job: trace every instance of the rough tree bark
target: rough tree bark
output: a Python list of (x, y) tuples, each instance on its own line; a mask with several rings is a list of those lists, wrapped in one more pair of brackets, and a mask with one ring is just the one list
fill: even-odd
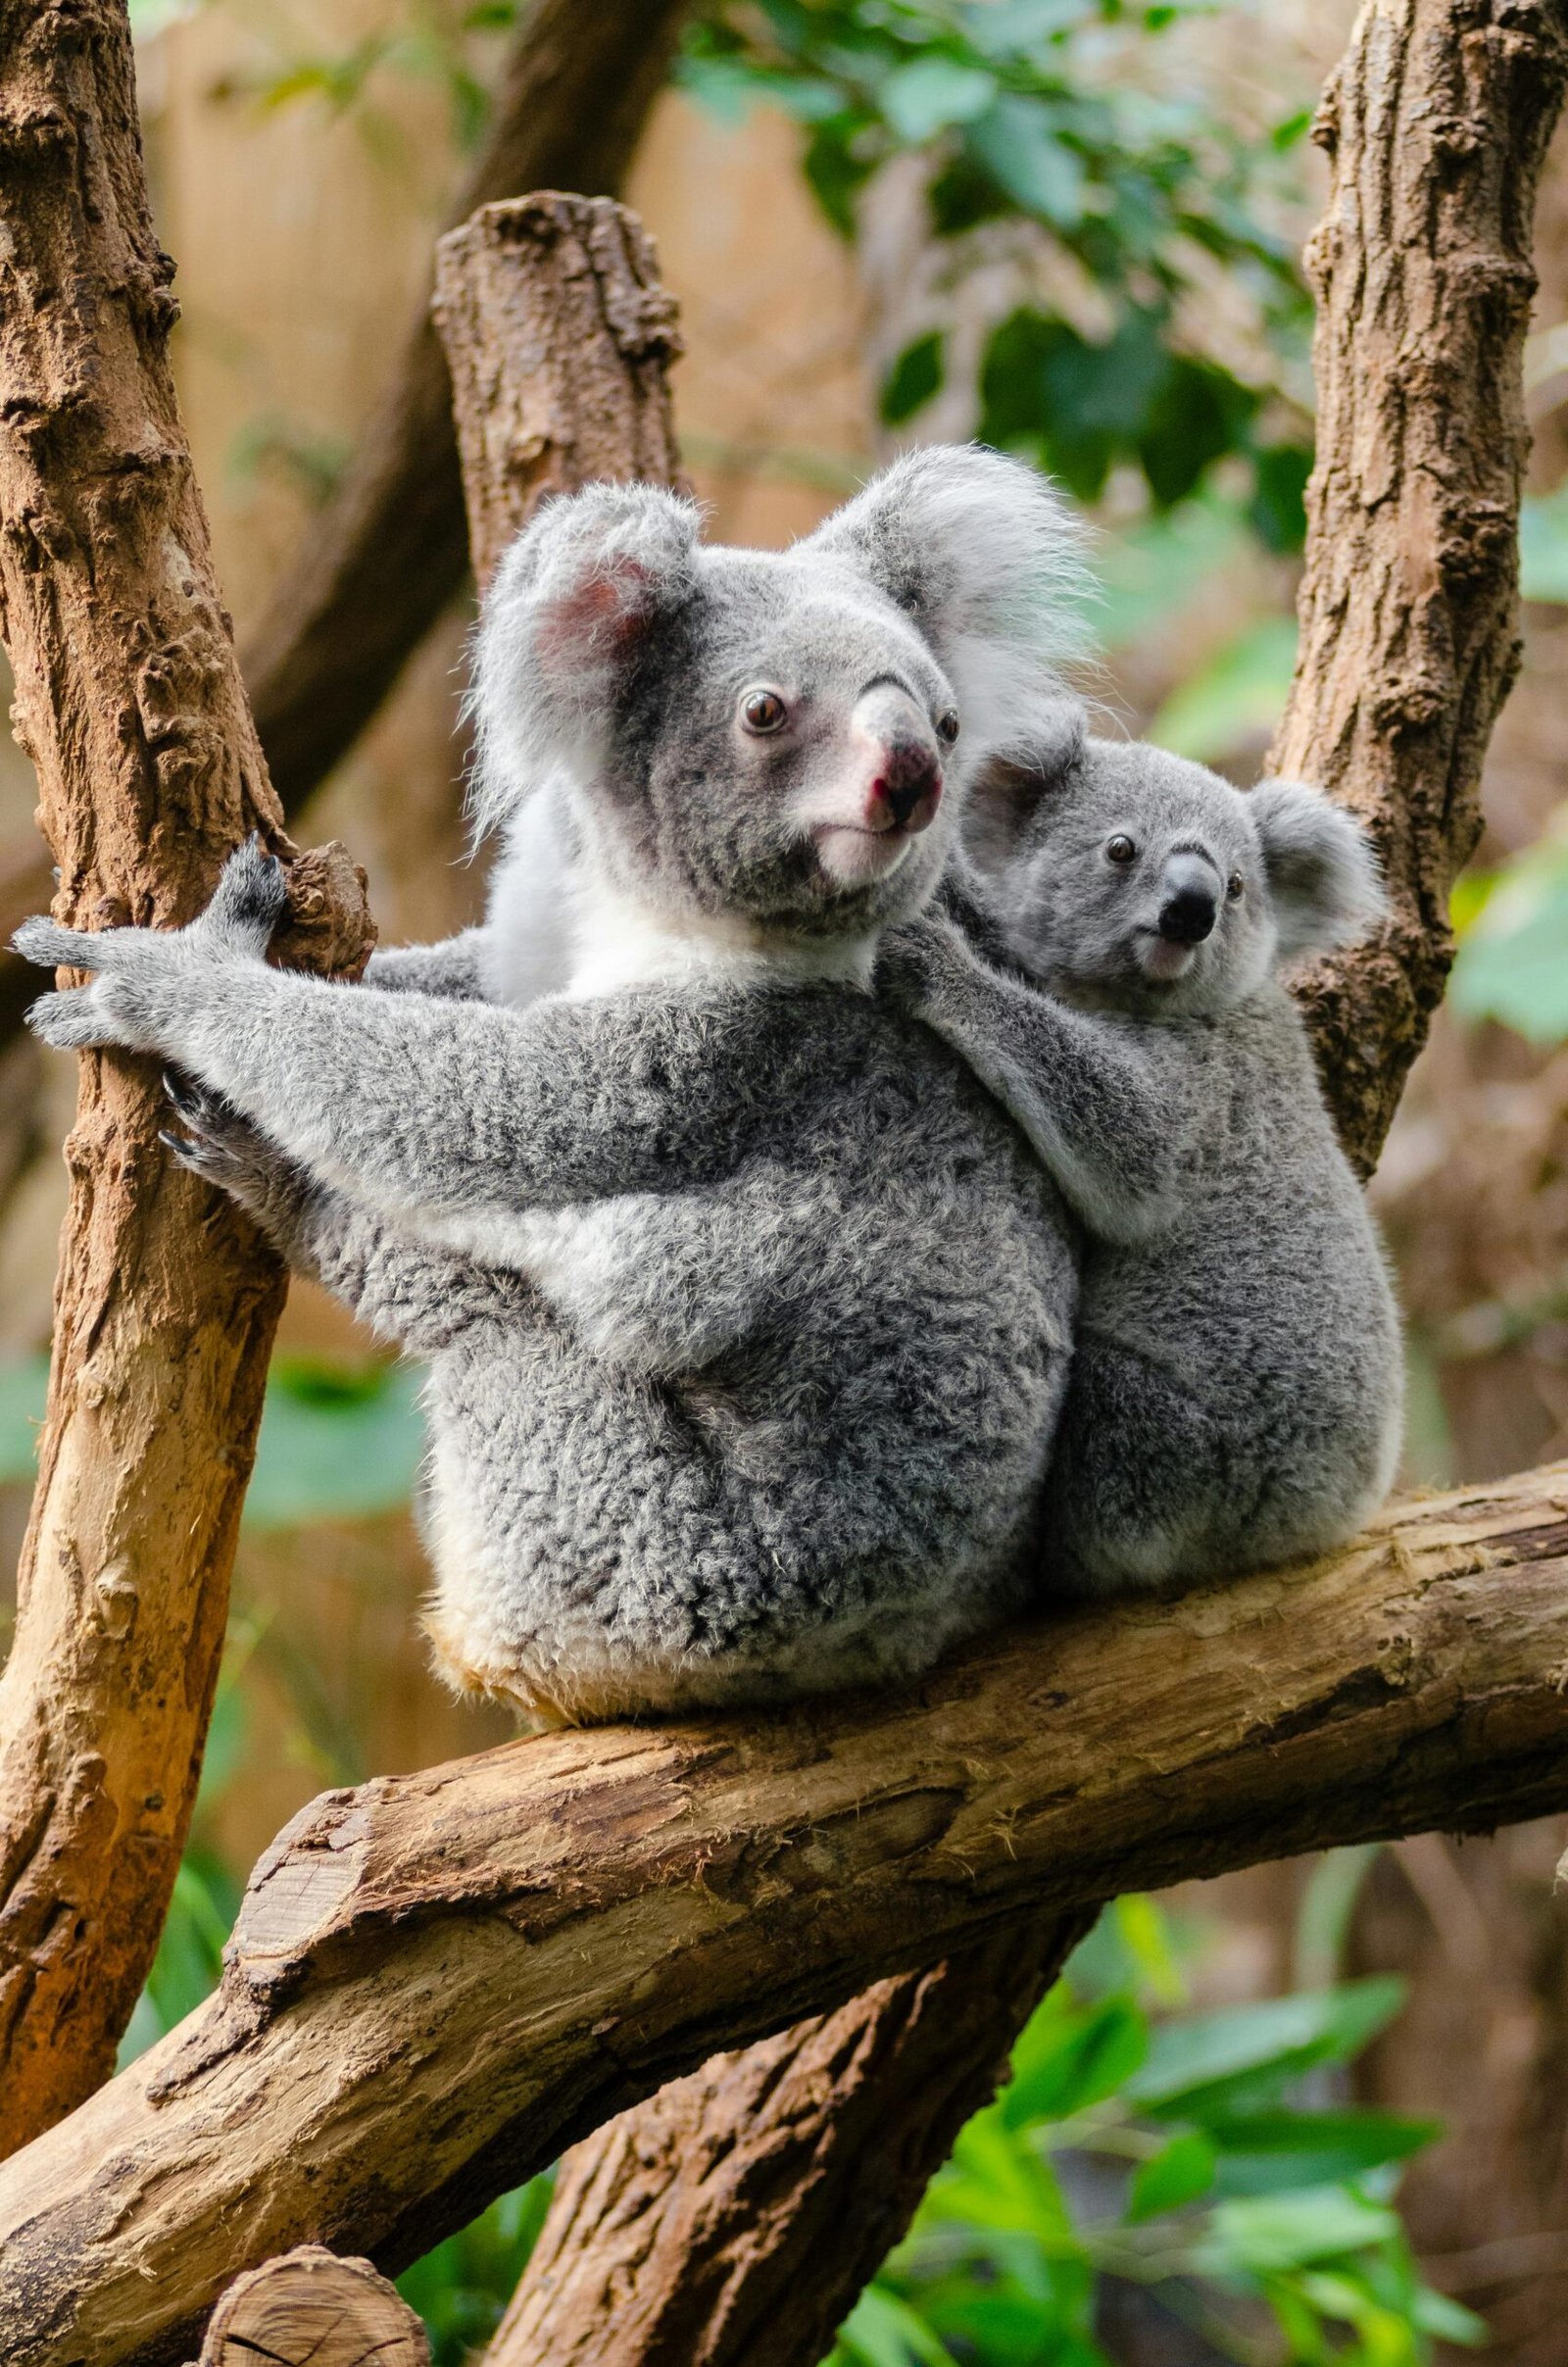
[(990, 1641), (938, 1672), (915, 1694), (808, 1704), (764, 1718), (548, 1734), (437, 1769), (322, 1796), (288, 1826), (252, 1875), (217, 1997), (62, 2123), (0, 2168), (0, 2353), (11, 2367), (163, 2367), (192, 2355), (203, 2315), (237, 2269), (311, 2237), (396, 2269), (605, 2119), (710, 2057), (1039, 1915), (1310, 1848), (1432, 1828), (1482, 1830), (1568, 1803), (1568, 1466), (1390, 1511), (1330, 1560), (1184, 1597), (1086, 1613)]
[[(383, 402), (370, 421), (340, 489), (312, 525), (297, 561), (280, 581), (244, 660), (258, 724), (284, 810), (292, 814), (374, 714), (404, 663), (462, 581), (467, 558), (463, 501), (446, 369), (425, 306), (421, 306)], [(498, 88), (491, 131), (450, 218), (460, 223), (483, 204), (543, 187), (612, 195), (618, 188), (666, 72), (686, 0), (532, 0)]]
[[(1567, 17), (1561, 6), (1465, 0), (1373, 0), (1326, 92), (1316, 133), (1335, 164), (1328, 210), (1306, 259), (1320, 305), (1314, 358), (1320, 404), (1298, 664), (1272, 767), (1321, 782), (1372, 822), (1387, 863), (1396, 917), (1381, 944), (1318, 969), (1301, 985), (1322, 1069), (1346, 1146), (1363, 1173), (1371, 1172), (1451, 957), (1446, 897), (1478, 833), (1484, 749), (1516, 664), (1517, 512), (1526, 446), (1520, 353), (1534, 282), (1530, 257), (1535, 189), (1562, 92)], [(779, 2069), (798, 2034), (806, 2074), (817, 2046), (813, 2027), (713, 2064), (588, 2139), (570, 2157), (537, 2251), (488, 2356), (488, 2367), (810, 2367), (877, 2261), (828, 2166), (863, 2144), (860, 2098), (790, 2152), (794, 2097)], [(1031, 2001), (1028, 1933), (1020, 1934), (1013, 1994), (966, 1977), (962, 1957), (942, 1969), (953, 2012), (972, 2035), (971, 2090), (1004, 2052)], [(928, 2140), (923, 2176), (943, 2158), (936, 2126), (902, 2057), (871, 2046), (879, 2127)], [(875, 1991), (834, 2018), (869, 2039), (890, 1993)], [(760, 2229), (730, 2202), (769, 2169), (768, 2215)], [(906, 2180), (911, 2207), (923, 2184), (919, 2169)]]
[(810, 2018), (670, 2084), (566, 2153), (539, 2244), (485, 2358), (488, 2367), (602, 2367), (625, 2357), (656, 2367), (701, 2367), (719, 2357), (764, 2367), (781, 2345), (812, 2362), (827, 2353), (851, 2293), (867, 2282), (900, 2236), (965, 2121), (996, 2092), (1015, 2033), (1095, 1917), (1093, 1910), (1030, 1918), (919, 1973), (876, 1984), (831, 2015)]
[(1522, 400), (1521, 353), (1536, 279), (1531, 258), (1536, 190), (1568, 73), (1568, 11), (1563, 0), (1367, 0), (1347, 54), (1328, 83), (1313, 134), (1333, 161), (1330, 202), (1304, 256), (1316, 296), (1317, 463), (1308, 491), (1308, 562), (1298, 603), (1301, 633), (1296, 679), (1269, 767), (1320, 783), (1369, 821), (1383, 853), (1396, 912), (1380, 944), (1315, 966), (1301, 986), (1348, 1151), (1370, 1173), (1450, 966), (1447, 893), (1480, 833), (1480, 774), (1491, 730), (1518, 666), (1517, 523), (1528, 434)]
[(666, 370), (681, 351), (675, 303), (659, 280), (655, 252), (636, 217), (612, 201), (547, 191), (485, 207), (438, 243), (433, 312), (449, 367), (472, 567), (481, 585), (543, 497), (599, 479), (634, 479), (673, 486), (681, 481)]
[[(50, 1399), (11, 1656), (0, 1683), (0, 2152), (21, 2144), (73, 2106), (105, 2076), (152, 1956), (185, 1836), (224, 1622), (229, 1563), (283, 1277), (248, 1227), (161, 1154), (158, 1079), (145, 1061), (88, 1059), (67, 1158), (74, 1187), (62, 1244)], [(180, 920), (200, 907), (224, 853), (253, 826), (289, 854), (238, 676), (164, 350), (176, 310), (146, 208), (125, 12), (113, 0), (7, 0), (0, 8), (0, 608), (17, 685), (16, 732), (38, 767), (42, 822), (62, 871), (57, 910), (79, 925)], [(362, 885), (338, 849), (295, 867), (295, 913), (312, 923), (294, 956), (337, 966), (368, 950)]]

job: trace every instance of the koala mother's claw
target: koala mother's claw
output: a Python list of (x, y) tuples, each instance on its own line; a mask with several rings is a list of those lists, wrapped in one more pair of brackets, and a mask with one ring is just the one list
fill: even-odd
[(259, 938), (264, 948), (288, 907), (287, 876), (280, 860), (267, 852), (259, 835), (255, 833), (227, 859), (204, 919), (247, 937)]

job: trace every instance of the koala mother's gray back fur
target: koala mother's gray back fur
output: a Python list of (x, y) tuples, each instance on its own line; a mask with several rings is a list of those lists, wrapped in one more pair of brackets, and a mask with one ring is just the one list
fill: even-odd
[(433, 1628), (448, 1659), (478, 1684), (576, 1717), (895, 1679), (1024, 1602), (1034, 1507), (1067, 1369), (1074, 1280), (1060, 1209), (1026, 1146), (957, 1061), (915, 1025), (849, 989), (805, 984), (737, 997), (652, 997), (604, 1010), (598, 1074), (622, 1115), (641, 1092), (662, 1107), (671, 1073), (702, 1116), (700, 1140), (669, 1143), (676, 1190), (648, 1189), (555, 1213), (577, 1301), (596, 1232), (609, 1242), (617, 1346), (629, 1330), (624, 1279), (643, 1246), (650, 1338), (694, 1360), (598, 1356), (576, 1323), (546, 1302), (510, 1299), (455, 1332), (432, 1359), (432, 1540), (441, 1587)]

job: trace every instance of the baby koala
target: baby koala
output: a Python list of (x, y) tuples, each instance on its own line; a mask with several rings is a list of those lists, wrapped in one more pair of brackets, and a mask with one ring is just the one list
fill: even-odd
[[(1033, 744), (1073, 569), (1074, 532), (1032, 470), (978, 451), (928, 451), (894, 467), (809, 539), (782, 554), (703, 547), (693, 506), (657, 489), (597, 487), (546, 506), (501, 566), (478, 640), (479, 815), (510, 830), (487, 925), (446, 945), (383, 957), (356, 988), (276, 970), (264, 960), (284, 882), (258, 848), (233, 857), (208, 912), (187, 929), (76, 932), (34, 920), (17, 940), (31, 958), (97, 973), (34, 1008), (48, 1041), (151, 1051), (181, 1070), (182, 1158), (244, 1202), (285, 1255), (427, 1361), (436, 1650), (459, 1680), (568, 1720), (783, 1696), (903, 1676), (1026, 1600), (1040, 1489), (1067, 1370), (1076, 1287), (1068, 1219), (1027, 1144), (957, 1055), (867, 988), (880, 934), (932, 897), (976, 766)], [(552, 930), (523, 939), (531, 864), (571, 878)]]
[(1078, 1339), (1044, 1511), (1046, 1584), (1099, 1595), (1233, 1573), (1328, 1549), (1354, 1532), (1390, 1489), (1401, 1441), (1402, 1359), (1396, 1307), (1374, 1226), (1323, 1103), (1303, 1023), (1277, 971), (1298, 955), (1360, 935), (1384, 910), (1375, 863), (1358, 825), (1311, 788), (1270, 780), (1245, 795), (1206, 769), (1146, 745), (1100, 742), (1076, 732), (1054, 753), (1047, 775), (1000, 767), (974, 807), (977, 872), (953, 898), (974, 936), (1030, 983), (990, 966), (951, 921), (924, 919), (891, 937), (879, 972), (885, 988), (964, 1055), (1017, 1118), (1086, 1229)]

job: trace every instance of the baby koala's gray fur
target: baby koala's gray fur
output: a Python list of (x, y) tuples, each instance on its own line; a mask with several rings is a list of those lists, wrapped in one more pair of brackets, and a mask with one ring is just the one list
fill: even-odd
[[(32, 921), (17, 941), (31, 958), (97, 973), (35, 1007), (34, 1026), (55, 1044), (131, 1046), (178, 1064), (184, 1158), (248, 1205), (287, 1256), (430, 1362), (432, 1633), (462, 1679), (567, 1718), (784, 1694), (904, 1675), (1024, 1600), (1037, 1501), (1064, 1382), (1076, 1287), (1067, 1219), (1028, 1146), (958, 1057), (865, 988), (881, 929), (919, 911), (939, 881), (963, 789), (977, 764), (1038, 737), (1073, 558), (1071, 532), (1031, 471), (978, 452), (931, 452), (897, 466), (806, 543), (780, 555), (701, 548), (691, 506), (655, 490), (600, 488), (547, 507), (501, 567), (478, 642), (479, 813), (511, 833), (487, 925), (443, 947), (378, 957), (364, 988), (338, 987), (265, 964), (282, 875), (255, 847), (232, 858), (209, 911), (186, 930), (78, 933)], [(570, 876), (571, 896), (523, 943), (529, 866)]]
[(1076, 738), (1043, 778), (1001, 770), (975, 805), (975, 848), (987, 866), (967, 897), (1004, 960), (1033, 983), (997, 972), (951, 922), (924, 918), (888, 940), (881, 972), (886, 987), (963, 1054), (1024, 1126), (1086, 1229), (1078, 1342), (1045, 1506), (1047, 1588), (1107, 1593), (1230, 1573), (1328, 1549), (1353, 1532), (1388, 1492), (1400, 1445), (1402, 1369), (1397, 1319), (1383, 1257), (1360, 1190), (1334, 1137), (1301, 1018), (1275, 970), (1298, 954), (1359, 935), (1383, 910), (1375, 866), (1359, 827), (1313, 789), (1271, 781), (1245, 795), (1204, 768), (1151, 747)]

